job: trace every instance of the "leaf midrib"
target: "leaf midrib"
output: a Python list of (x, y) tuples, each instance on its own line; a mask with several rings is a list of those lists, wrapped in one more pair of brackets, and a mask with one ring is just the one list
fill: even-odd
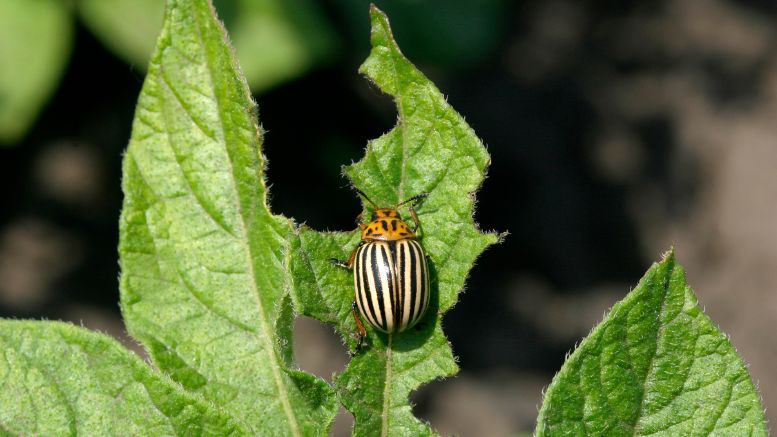
[[(395, 83), (395, 90), (396, 94), (395, 98), (399, 119), (398, 127), (401, 133), (401, 145), (402, 157), (400, 177), (397, 198), (397, 202), (405, 201), (404, 196), (405, 179), (406, 179), (408, 132), (404, 118), (405, 111), (404, 110), (403, 95), (398, 79)], [(391, 388), (393, 372), (393, 334), (389, 334), (386, 356), (386, 368), (384, 389), (383, 410), (381, 414), (382, 421), (381, 428), (381, 437), (387, 437), (389, 432), (389, 413), (391, 409)], [(387, 47), (391, 61), (394, 78), (399, 78), (395, 56), (395, 54), (391, 47)]]
[[(401, 202), (404, 201), (404, 192), (406, 175), (408, 147), (407, 149), (408, 138), (407, 140), (408, 132), (403, 115), (405, 114), (404, 107), (404, 96), (400, 88), (399, 80), (395, 83), (396, 91), (396, 96), (397, 110), (400, 117), (398, 125), (401, 131), (401, 141), (402, 157), (400, 177), (397, 202)], [(394, 77), (398, 79), (400, 77), (396, 65), (395, 53), (389, 46), (389, 49)]]
[(393, 334), (388, 334), (388, 343), (386, 357), (386, 380), (384, 386), (383, 410), (381, 415), (382, 419), (381, 432), (381, 437), (387, 437), (389, 428), (389, 412), (391, 407), (390, 396), (390, 387), (392, 382), (393, 370), (393, 352), (392, 348), (393, 344)]
[(231, 188), (237, 202), (238, 213), (240, 218), (237, 222), (243, 238), (240, 242), (244, 245), (251, 282), (251, 287), (256, 299), (259, 322), (262, 328), (259, 336), (264, 344), (266, 353), (269, 357), (270, 366), (281, 403), (293, 435), (302, 436), (289, 400), (289, 396), (279, 370), (280, 363), (273, 346), (273, 342), (270, 336), (271, 328), (268, 322), (257, 283), (253, 260), (252, 247), (249, 243), (249, 237), (243, 207), (237, 187), (238, 182), (235, 178), (233, 159), (226, 144), (224, 133), (227, 132), (221, 101), (216, 91), (212, 60), (206, 47), (199, 15), (195, 11), (194, 16), (197, 27), (197, 34), (205, 57), (209, 81), (215, 97), (214, 101), (217, 107), (225, 149), (227, 153), (232, 181)]
[(633, 436), (638, 436), (641, 429), (641, 420), (643, 416), (645, 402), (648, 394), (647, 385), (654, 368), (656, 358), (657, 359), (659, 343), (669, 322), (663, 323), (662, 318), (665, 312), (667, 304), (669, 289), (671, 285), (671, 279), (675, 266), (673, 261), (669, 267), (661, 287), (663, 296), (657, 317), (660, 324), (655, 335), (656, 346), (652, 353), (647, 367), (647, 371), (641, 385), (643, 390), (637, 410), (637, 416), (634, 421)]

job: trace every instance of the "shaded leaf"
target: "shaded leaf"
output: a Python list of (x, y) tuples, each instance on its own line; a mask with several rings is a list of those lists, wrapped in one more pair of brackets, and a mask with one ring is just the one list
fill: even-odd
[[(380, 0), (374, 2), (393, 19), (394, 33), (402, 37), (404, 52), (420, 65), (432, 64), (439, 69), (438, 74), (448, 74), (452, 72), (471, 69), (493, 57), (499, 48), (500, 42), (505, 40), (509, 21), (509, 3), (503, 0), (479, 0), (475, 2), (468, 0)], [(343, 18), (346, 29), (361, 49), (361, 36), (369, 29), (363, 18), (363, 11), (370, 2), (365, 0), (341, 0), (334, 3)]]
[(327, 432), (337, 408), (333, 390), (324, 381), (294, 369), (291, 333), (292, 315), (289, 297), (289, 247), (294, 236), (290, 220), (269, 213), (263, 170), (265, 162), (260, 149), (262, 140), (255, 113), (256, 109), (221, 27), (208, 0), (169, 2), (162, 31), (139, 100), (130, 144), (124, 162), (124, 206), (120, 223), (121, 291), (122, 310), (130, 332), (147, 347), (155, 364), (185, 386), (232, 412), (260, 435), (319, 435)]
[[(346, 168), (344, 173), (379, 205), (391, 205), (425, 191), (430, 195), (417, 210), (421, 224), (421, 242), (429, 257), (432, 286), (430, 308), (418, 327), (396, 335), (387, 335), (370, 330), (370, 347), (356, 356), (336, 382), (342, 401), (355, 417), (355, 435), (426, 435), (433, 431), (413, 416), (408, 399), (409, 393), (423, 383), (455, 373), (457, 368), (450, 346), (441, 329), (439, 317), (454, 304), (476, 257), (489, 245), (498, 241), (498, 234), (482, 234), (473, 223), (474, 193), (482, 183), (489, 161), (485, 148), (462, 118), (447, 103), (444, 96), (401, 53), (392, 36), (386, 16), (374, 7), (371, 11), (373, 50), (360, 69), (384, 91), (393, 96), (398, 107), (399, 121), (394, 129), (368, 145), (365, 159)], [(322, 233), (303, 227), (295, 247), (292, 266), (295, 279), (293, 296), (298, 309), (305, 314), (333, 324), (353, 348), (355, 327), (351, 314), (354, 288), (351, 273), (331, 265), (329, 258), (345, 259), (359, 240), (358, 233)]]
[(32, 124), (58, 82), (68, 59), (72, 42), (72, 21), (66, 2), (46, 0), (2, 0), (0, 4), (0, 143), (9, 144), (19, 140), (26, 132)]
[(537, 436), (607, 435), (612, 436), (676, 436), (681, 435), (766, 436), (763, 407), (745, 366), (727, 338), (700, 309), (695, 296), (686, 282), (684, 271), (670, 251), (661, 262), (653, 265), (633, 291), (617, 305), (569, 357), (547, 391), (539, 416), (537, 430)]
[(0, 320), (0, 385), (0, 431), (14, 435), (156, 435), (211, 435), (215, 436), (246, 435), (248, 431), (226, 413), (196, 396), (189, 394), (168, 378), (152, 370), (136, 356), (107, 336), (64, 323), (54, 322)]

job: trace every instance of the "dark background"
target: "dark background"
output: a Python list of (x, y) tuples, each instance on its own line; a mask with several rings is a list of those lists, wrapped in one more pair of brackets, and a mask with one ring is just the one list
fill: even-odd
[[(750, 365), (767, 407), (777, 401), (777, 379), (773, 371), (777, 347), (771, 335), (777, 327), (777, 230), (777, 7), (773, 2), (706, 0), (607, 2), (553, 0), (541, 2), (394, 1), (378, 3), (388, 14), (403, 52), (434, 81), (487, 145), (493, 161), (474, 216), (484, 230), (510, 231), (508, 239), (482, 254), (456, 307), (443, 320), (463, 372), (456, 378), (430, 384), (415, 394), (416, 412), (443, 433), (497, 436), (532, 430), (542, 391), (571, 348), (600, 320), (605, 310), (632, 288), (652, 262), (673, 245), (706, 312), (718, 323)], [(73, 52), (61, 83), (23, 141), (0, 152), (0, 314), (7, 317), (65, 319), (126, 339), (118, 311), (118, 218), (121, 206), (120, 165), (144, 71), (119, 59), (78, 23)], [(265, 136), (272, 209), (318, 229), (350, 230), (360, 207), (339, 168), (362, 157), (366, 142), (389, 130), (397, 120), (393, 102), (355, 72), (368, 53), (367, 2), (322, 2), (323, 15), (337, 33), (337, 49), (328, 59), (306, 73), (256, 95)], [(301, 320), (296, 341), (301, 365), (327, 378), (346, 362), (345, 353), (329, 329)], [(338, 423), (334, 434), (346, 433), (347, 424)]]

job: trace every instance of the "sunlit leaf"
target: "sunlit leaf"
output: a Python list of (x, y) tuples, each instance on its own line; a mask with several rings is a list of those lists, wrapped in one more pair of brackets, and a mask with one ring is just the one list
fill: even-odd
[(256, 120), (256, 109), (221, 26), (208, 0), (169, 2), (163, 27), (138, 104), (130, 143), (124, 162), (124, 206), (121, 219), (121, 297), (123, 313), (130, 332), (147, 347), (156, 365), (180, 383), (233, 413), (259, 435), (321, 435), (329, 428), (337, 408), (333, 390), (324, 381), (296, 370), (292, 357), (289, 255), (291, 240), (296, 238), (290, 220), (270, 214), (263, 175), (262, 136)]
[(727, 338), (700, 309), (695, 296), (686, 282), (684, 271), (670, 251), (661, 262), (653, 265), (633, 291), (612, 309), (606, 317), (570, 356), (547, 390), (538, 421), (537, 436), (572, 436), (585, 435), (618, 436), (767, 436), (764, 413), (758, 394), (742, 361)]
[(53, 322), (1, 320), (0, 326), (0, 432), (4, 435), (44, 436), (67, 435), (138, 435), (165, 435), (238, 436), (247, 434), (247, 430), (226, 413), (198, 397), (188, 393), (167, 377), (153, 370), (138, 357), (107, 336), (65, 323)]

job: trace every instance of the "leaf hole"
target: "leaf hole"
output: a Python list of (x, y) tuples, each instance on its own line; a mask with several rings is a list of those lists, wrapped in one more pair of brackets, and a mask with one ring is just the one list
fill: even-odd
[(347, 436), (351, 436), (353, 431), (354, 421), (353, 415), (347, 410), (341, 406), (336, 416), (331, 429), (329, 435), (333, 437)]
[(295, 320), (294, 329), (294, 351), (297, 364), (301, 369), (320, 377), (331, 384), (333, 374), (341, 372), (345, 367), (348, 361), (348, 352), (338, 336), (331, 327), (309, 317), (300, 316)]

